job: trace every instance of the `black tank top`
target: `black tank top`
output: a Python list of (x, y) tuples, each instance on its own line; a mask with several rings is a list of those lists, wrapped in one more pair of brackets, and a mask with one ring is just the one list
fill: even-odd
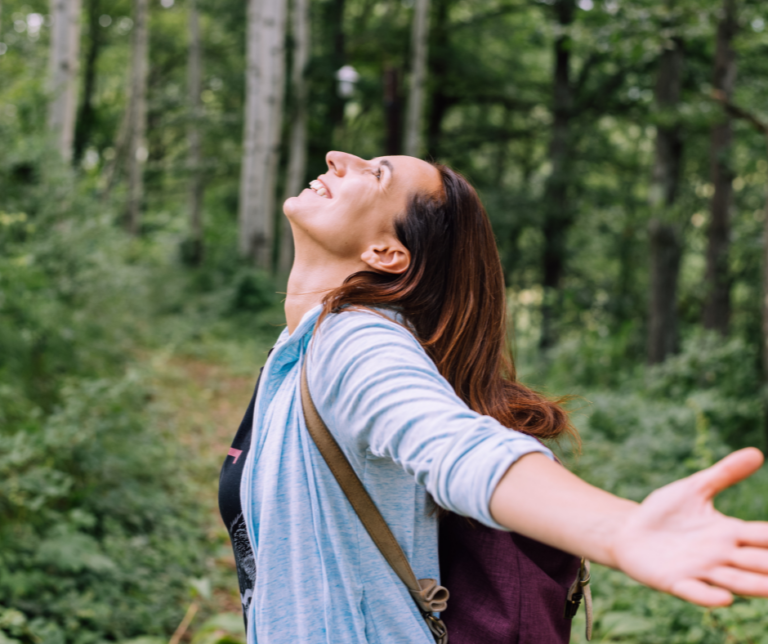
[(229, 533), (234, 553), (243, 612), (247, 633), (247, 613), (252, 599), (256, 575), (255, 558), (248, 535), (243, 515), (240, 494), (240, 488), (244, 465), (246, 461), (251, 442), (255, 401), (261, 375), (261, 369), (252, 398), (230, 448), (221, 470), (219, 485), (219, 509), (224, 523)]

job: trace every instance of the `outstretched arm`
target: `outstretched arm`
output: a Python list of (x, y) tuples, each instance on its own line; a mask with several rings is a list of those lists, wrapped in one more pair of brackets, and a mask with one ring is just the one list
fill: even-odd
[(721, 606), (731, 604), (732, 593), (768, 597), (768, 522), (744, 522), (724, 515), (714, 509), (713, 499), (719, 492), (751, 475), (762, 465), (763, 456), (756, 448), (747, 448), (734, 453), (707, 469), (656, 490), (640, 504), (622, 499), (588, 484), (541, 454), (528, 454), (512, 465), (497, 486), (491, 498), (490, 511), (495, 521), (510, 529), (540, 541), (622, 571), (643, 584), (704, 606)]

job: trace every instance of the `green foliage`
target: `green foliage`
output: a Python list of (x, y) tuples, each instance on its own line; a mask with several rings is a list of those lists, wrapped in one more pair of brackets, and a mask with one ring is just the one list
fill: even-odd
[(274, 284), (270, 277), (256, 270), (252, 269), (240, 273), (235, 282), (235, 289), (231, 307), (234, 312), (257, 312), (273, 304), (275, 300)]
[[(716, 335), (697, 333), (687, 340), (681, 354), (654, 368), (640, 367), (625, 372), (608, 386), (598, 376), (592, 387), (577, 390), (583, 396), (574, 403), (574, 415), (584, 443), (582, 455), (566, 455), (566, 461), (576, 473), (597, 486), (639, 502), (654, 489), (708, 466), (736, 447), (758, 440), (763, 417), (759, 402), (760, 387), (753, 348), (737, 339), (726, 341)], [(612, 570), (594, 566), (592, 576), (595, 618), (595, 641), (641, 644), (725, 644), (731, 642), (767, 643), (765, 613), (768, 601), (738, 598), (731, 608), (707, 610), (650, 590)], [(716, 503), (720, 511), (743, 519), (764, 521), (768, 516), (768, 471), (764, 468), (755, 475), (719, 496)], [(580, 354), (586, 362), (601, 354), (597, 341), (588, 341), (582, 355), (574, 344), (559, 347), (548, 386), (562, 392), (567, 368), (578, 364)], [(574, 622), (572, 642), (584, 643), (582, 613)], [(610, 356), (614, 339), (605, 337), (603, 355)], [(586, 373), (579, 370), (571, 382), (577, 382)]]
[(244, 644), (243, 633), (243, 623), (242, 616), (235, 614), (230, 613), (216, 615), (207, 620), (197, 631), (192, 640), (192, 644)]
[[(234, 0), (199, 0), (204, 58), (201, 130), (205, 187), (203, 264), (191, 266), (187, 211), (189, 105), (186, 100), (186, 2), (151, 3), (146, 188), (141, 239), (129, 239), (119, 230), (125, 208), (125, 166), (117, 146), (128, 86), (132, 6), (128, 0), (92, 0), (98, 26), (83, 18), (81, 69), (95, 50), (92, 116), (77, 123), (83, 152), (69, 169), (58, 160), (46, 133), (49, 23), (31, 28), (30, 16), (51, 11), (44, 0), (2, 0), (0, 67), (0, 644), (119, 642), (157, 644), (177, 626), (210, 553), (184, 452), (176, 438), (162, 433), (142, 351), (179, 352), (250, 374), (283, 326), (275, 281), (238, 259), (236, 218), (243, 118), (246, 6)], [(763, 443), (760, 316), (766, 171), (764, 138), (738, 122), (731, 152), (734, 195), (729, 273), (733, 285), (731, 335), (725, 339), (700, 332), (710, 183), (709, 133), (723, 111), (708, 99), (720, 0), (661, 2), (649, 0), (579, 2), (570, 34), (571, 71), (569, 202), (573, 221), (561, 250), (565, 273), (560, 294), (559, 343), (544, 357), (536, 349), (541, 299), (543, 231), (552, 129), (552, 47), (560, 32), (550, 0), (511, 3), (494, 0), (432, 0), (424, 153), (465, 173), (481, 192), (494, 226), (514, 308), (522, 379), (552, 394), (577, 393), (574, 415), (585, 441), (582, 457), (565, 456), (579, 474), (596, 484), (639, 501), (656, 487), (708, 465), (734, 447)], [(398, 0), (311, 0), (312, 51), (308, 71), (308, 178), (325, 171), (325, 152), (337, 148), (368, 157), (382, 155), (387, 137), (384, 72), (395, 69), (401, 83), (392, 108), (402, 118), (407, 90), (412, 3)], [(596, 641), (637, 642), (766, 642), (765, 602), (738, 600), (733, 608), (708, 612), (645, 589), (612, 571), (595, 571)], [(658, 367), (644, 367), (648, 280), (648, 193), (657, 125), (678, 125), (684, 144), (678, 216), (685, 235), (679, 290), (683, 352)], [(734, 100), (764, 118), (768, 83), (768, 28), (760, 2), (739, 0), (741, 28), (735, 42), (739, 72)], [(678, 114), (654, 109), (653, 96), (659, 52), (675, 34), (685, 41), (683, 89)], [(765, 472), (720, 497), (719, 508), (744, 518), (766, 519)], [(202, 615), (193, 644), (241, 642), (240, 617)], [(347, 102), (337, 96), (334, 74), (342, 64), (353, 64), (362, 76)], [(115, 161), (114, 188), (107, 199), (105, 171)]]
[[(765, 644), (768, 640), (765, 627), (765, 612), (768, 607), (766, 600), (751, 600), (738, 597), (732, 607), (719, 609), (706, 609), (694, 606), (673, 597), (652, 591), (628, 579), (620, 573), (597, 566), (593, 570), (594, 618), (595, 632), (592, 641), (605, 642), (622, 642), (626, 644), (729, 644), (733, 642), (756, 644)], [(584, 644), (584, 615), (582, 611), (574, 621), (572, 644)]]
[[(184, 472), (183, 453), (153, 428), (148, 404), (152, 393), (143, 374), (130, 365), (151, 308), (147, 284), (148, 266), (140, 246), (113, 226), (113, 220), (91, 196), (80, 194), (65, 174), (55, 176), (39, 155), (35, 160), (47, 180), (6, 201), (15, 210), (0, 213), (0, 635), (10, 641), (83, 644), (147, 634), (165, 635), (176, 626), (190, 576), (201, 573), (205, 539)], [(7, 182), (13, 171), (0, 164), (0, 181)]]

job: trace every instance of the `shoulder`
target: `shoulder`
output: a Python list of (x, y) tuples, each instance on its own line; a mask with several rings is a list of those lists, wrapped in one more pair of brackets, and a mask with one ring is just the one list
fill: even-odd
[(314, 332), (309, 349), (309, 375), (311, 383), (317, 379), (339, 381), (352, 374), (365, 378), (387, 371), (391, 374), (393, 370), (409, 365), (436, 372), (436, 367), (414, 335), (396, 315), (390, 312), (364, 309), (350, 309), (328, 315)]
[(398, 345), (406, 345), (423, 351), (417, 339), (400, 316), (390, 311), (359, 308), (344, 310), (338, 313), (329, 314), (315, 331), (312, 342), (318, 349), (329, 350), (329, 348), (341, 349), (346, 347), (354, 348), (364, 345), (376, 346), (382, 344), (394, 343)]

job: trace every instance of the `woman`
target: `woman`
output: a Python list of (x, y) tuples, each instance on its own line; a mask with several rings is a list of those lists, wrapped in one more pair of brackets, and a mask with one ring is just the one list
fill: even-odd
[(763, 462), (758, 449), (738, 451), (709, 469), (658, 490), (638, 505), (588, 485), (559, 465), (537, 437), (553, 437), (570, 430), (564, 411), (514, 381), (513, 365), (504, 358), (503, 278), (489, 223), (474, 190), (456, 172), (409, 157), (384, 157), (368, 161), (338, 151), (327, 154), (328, 171), (283, 206), (294, 234), (296, 253), (285, 302), (287, 325), (267, 360), (254, 398), (222, 471), (220, 498), (224, 520), (233, 536), (249, 643), (429, 643), (433, 640), (413, 601), (372, 542), (307, 433), (302, 411), (299, 378), (306, 359), (310, 393), (318, 410), (389, 525), (419, 578), (439, 578), (435, 505), (499, 530), (509, 530), (620, 570), (644, 584), (704, 606), (728, 605), (734, 593), (768, 596), (768, 524), (744, 522), (717, 514), (710, 502), (716, 493), (753, 473)]

